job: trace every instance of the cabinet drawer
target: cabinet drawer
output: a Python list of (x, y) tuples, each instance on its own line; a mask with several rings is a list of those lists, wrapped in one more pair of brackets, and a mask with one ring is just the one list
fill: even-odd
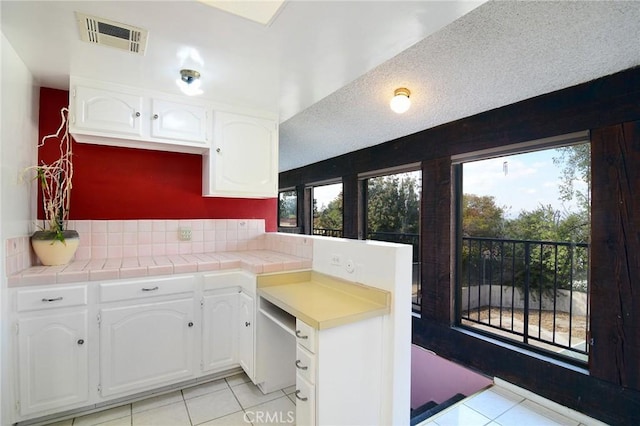
[(253, 294), (255, 291), (255, 277), (241, 271), (233, 271), (231, 272), (221, 272), (204, 275), (203, 288), (205, 291), (223, 288), (236, 287), (242, 288), (247, 291)]
[(295, 332), (298, 344), (302, 345), (311, 352), (314, 353), (316, 352), (316, 330), (312, 327), (297, 318), (296, 323), (296, 332)]
[(315, 417), (316, 413), (315, 412), (316, 405), (315, 386), (307, 381), (299, 374), (296, 377), (296, 390), (294, 395), (296, 399), (296, 424), (302, 426), (312, 426), (316, 424)]
[(100, 284), (100, 302), (107, 302), (136, 299), (155, 296), (160, 296), (192, 292), (194, 292), (195, 278), (192, 274), (188, 276), (161, 278), (126, 281), (120, 281), (112, 283), (104, 283)]
[(316, 384), (315, 383), (316, 356), (308, 351), (300, 345), (296, 345), (296, 359), (295, 363), (297, 375), (299, 375), (305, 379), (312, 384)]
[(47, 309), (74, 306), (87, 305), (87, 288), (85, 284), (78, 286), (46, 288), (28, 290), (19, 290), (17, 293), (17, 312), (23, 311)]

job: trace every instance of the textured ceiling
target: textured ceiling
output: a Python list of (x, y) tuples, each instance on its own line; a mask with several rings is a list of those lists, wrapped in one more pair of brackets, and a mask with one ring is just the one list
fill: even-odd
[[(338, 90), (281, 124), (280, 131), (280, 170), (284, 171), (397, 138), (455, 120), (620, 71), (640, 64), (640, 2), (598, 2), (576, 1), (548, 2), (513, 2), (501, 1), (486, 3)], [(403, 86), (411, 90), (412, 108), (406, 113), (398, 116), (389, 109), (388, 104), (394, 89)]]

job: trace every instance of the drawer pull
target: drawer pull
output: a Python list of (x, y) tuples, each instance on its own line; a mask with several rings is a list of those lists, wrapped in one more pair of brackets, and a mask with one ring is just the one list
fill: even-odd
[(308, 368), (308, 366), (303, 366), (300, 364), (301, 362), (300, 360), (296, 360), (295, 365), (298, 369), (303, 370), (307, 370)]
[(194, 325), (194, 323), (193, 322), (189, 322), (188, 325), (188, 327), (193, 327)]
[(252, 324), (250, 322), (245, 322), (245, 327), (248, 327)]
[(303, 402), (308, 400), (308, 397), (303, 397), (299, 396), (299, 393), (302, 391), (300, 390), (296, 390), (295, 393), (295, 397), (301, 401), (303, 401)]
[(79, 339), (77, 342), (78, 345), (82, 345), (84, 344), (84, 340), (83, 339)]
[(156, 291), (160, 288), (157, 286), (156, 286), (152, 288), (142, 288), (142, 291), (145, 292)]
[(62, 301), (63, 299), (63, 297), (61, 295), (60, 297), (54, 298), (43, 298), (42, 301), (43, 302), (47, 303), (51, 302)]
[(302, 335), (300, 330), (296, 330), (295, 334), (297, 335), (295, 336), (301, 339), (308, 339), (308, 336), (306, 335)]

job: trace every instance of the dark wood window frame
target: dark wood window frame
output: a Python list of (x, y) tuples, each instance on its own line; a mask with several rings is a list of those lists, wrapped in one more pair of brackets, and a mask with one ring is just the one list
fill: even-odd
[(454, 250), (455, 256), (452, 262), (453, 269), (454, 295), (454, 317), (453, 322), (454, 326), (467, 330), (468, 333), (509, 347), (513, 350), (520, 348), (530, 352), (535, 356), (543, 358), (548, 356), (551, 362), (556, 362), (560, 365), (570, 364), (582, 369), (586, 367), (586, 362), (577, 360), (570, 357), (564, 357), (535, 345), (524, 342), (502, 337), (497, 333), (486, 330), (479, 330), (467, 325), (463, 325), (461, 319), (462, 315), (460, 285), (462, 267), (460, 263), (462, 252), (462, 225), (463, 165), (468, 162), (477, 161), (510, 155), (528, 153), (580, 144), (591, 144), (588, 130), (565, 135), (561, 135), (541, 140), (536, 140), (507, 146), (482, 152), (473, 152), (458, 156), (452, 160), (452, 173), (453, 179), (452, 188), (453, 194), (452, 201), (454, 205), (453, 209), (455, 216), (452, 221), (454, 227)]

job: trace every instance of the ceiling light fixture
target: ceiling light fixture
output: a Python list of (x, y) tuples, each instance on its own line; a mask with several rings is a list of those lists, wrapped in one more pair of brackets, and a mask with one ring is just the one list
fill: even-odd
[(180, 78), (176, 80), (176, 83), (182, 92), (186, 95), (190, 96), (199, 95), (204, 92), (200, 89), (201, 84), (200, 77), (200, 73), (197, 71), (189, 69), (180, 69)]
[(410, 93), (409, 89), (405, 88), (399, 88), (394, 91), (394, 96), (390, 102), (390, 107), (395, 113), (401, 114), (407, 111), (411, 107), (411, 102), (409, 97)]

